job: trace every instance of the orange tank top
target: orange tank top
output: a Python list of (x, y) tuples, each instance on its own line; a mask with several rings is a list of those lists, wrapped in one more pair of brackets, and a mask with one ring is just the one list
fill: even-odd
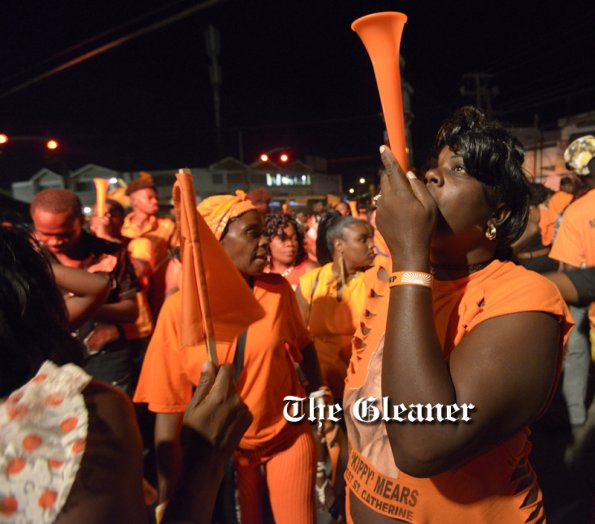
[[(362, 323), (356, 332), (344, 397), (344, 409), (349, 439), (349, 457), (345, 478), (350, 497), (355, 497), (368, 508), (387, 517), (409, 523), (457, 522), (490, 523), (537, 522), (543, 514), (542, 496), (527, 457), (530, 451), (529, 430), (524, 429), (499, 446), (458, 468), (430, 478), (416, 478), (399, 471), (395, 464), (384, 424), (365, 424), (357, 421), (352, 414), (353, 403), (360, 397), (382, 397), (380, 383), (389, 291), (387, 283), (378, 279), (378, 268), (373, 268), (365, 274), (368, 296)], [(435, 326), (446, 358), (469, 332), (482, 321), (498, 316), (525, 311), (545, 311), (560, 318), (564, 341), (573, 323), (556, 288), (540, 275), (508, 262), (494, 261), (489, 266), (467, 277), (453, 281), (434, 281), (433, 294)], [(539, 493), (531, 504), (525, 504), (525, 499), (532, 488)], [(560, 362), (563, 344), (561, 339)]]

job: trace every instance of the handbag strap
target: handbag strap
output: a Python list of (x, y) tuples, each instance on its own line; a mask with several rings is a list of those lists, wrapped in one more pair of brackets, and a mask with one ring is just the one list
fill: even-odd
[(236, 351), (234, 358), (235, 380), (237, 384), (242, 370), (244, 365), (245, 348), (247, 336), (247, 329), (238, 336)]
[[(242, 370), (244, 366), (245, 349), (247, 336), (247, 329), (238, 336), (236, 351), (233, 362), (235, 371), (235, 380), (237, 384)], [(252, 291), (254, 287), (254, 277), (249, 277), (248, 284)]]

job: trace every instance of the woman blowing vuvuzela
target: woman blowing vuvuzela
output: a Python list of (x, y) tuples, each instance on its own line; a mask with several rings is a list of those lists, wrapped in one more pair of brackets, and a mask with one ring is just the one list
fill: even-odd
[[(546, 409), (559, 377), (563, 343), (573, 323), (557, 290), (546, 279), (507, 260), (510, 244), (522, 233), (527, 219), (528, 197), (526, 182), (521, 169), (524, 155), (520, 142), (471, 106), (459, 110), (437, 131), (437, 163), (420, 181), (411, 173), (404, 174), (388, 148), (380, 148), (386, 171), (381, 180), (381, 195), (377, 202), (377, 224), (392, 254), (392, 269), (372, 269), (366, 274), (369, 292), (364, 321), (356, 332), (343, 403), (350, 445), (346, 475), (348, 521), (374, 524), (391, 522), (532, 523), (543, 522), (542, 496), (529, 461), (528, 426)], [(362, 424), (352, 416), (352, 407), (359, 398), (388, 397), (391, 405), (475, 405), (469, 422)]]

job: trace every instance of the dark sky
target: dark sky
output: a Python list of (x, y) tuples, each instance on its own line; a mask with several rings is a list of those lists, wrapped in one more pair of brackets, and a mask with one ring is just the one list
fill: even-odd
[[(595, 109), (594, 39), (595, 2), (568, 2), (557, 4), (540, 1), (517, 1), (514, 9), (501, 2), (484, 2), (280, 0), (272, 1), (228, 0), (128, 42), (15, 93), (0, 97), (0, 131), (13, 136), (57, 136), (63, 144), (58, 159), (47, 158), (40, 144), (25, 141), (6, 145), (0, 159), (0, 187), (8, 187), (11, 181), (27, 178), (44, 165), (59, 171), (74, 170), (91, 161), (119, 170), (204, 166), (228, 154), (239, 157), (240, 137), (245, 162), (254, 161), (262, 150), (291, 145), (294, 159), (316, 154), (328, 158), (333, 172), (374, 170), (375, 159), (364, 165), (345, 160), (354, 157), (374, 157), (382, 138), (380, 106), (370, 61), (359, 39), (349, 26), (358, 16), (384, 10), (401, 11), (409, 16), (400, 50), (406, 61), (405, 77), (414, 88), (412, 129), (416, 164), (421, 164), (431, 149), (433, 134), (441, 121), (457, 107), (474, 100), (459, 95), (462, 74), (476, 72), (495, 74), (491, 84), (500, 90), (491, 103), (497, 116), (511, 125), (532, 125), (535, 113), (544, 127), (554, 124), (559, 117)], [(48, 1), (6, 0), (2, 3), (0, 61), (0, 96), (47, 71), (100, 46), (202, 3), (189, 0), (95, 1)], [(209, 23), (220, 29), (221, 41), (223, 147), (217, 147), (204, 32)]]

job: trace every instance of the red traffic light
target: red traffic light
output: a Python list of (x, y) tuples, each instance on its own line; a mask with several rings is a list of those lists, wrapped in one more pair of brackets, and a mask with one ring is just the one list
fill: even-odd
[(8, 136), (5, 134), (0, 134), (0, 145), (8, 142)]
[(260, 155), (260, 161), (265, 162), (266, 162), (270, 159), (269, 158), (268, 154), (264, 153)]
[(282, 153), (279, 158), (281, 162), (285, 163), (288, 162), (289, 158), (289, 157), (286, 153)]
[(46, 142), (46, 148), (50, 150), (54, 150), (58, 149), (59, 145), (58, 141), (54, 140), (55, 139), (51, 139)]

